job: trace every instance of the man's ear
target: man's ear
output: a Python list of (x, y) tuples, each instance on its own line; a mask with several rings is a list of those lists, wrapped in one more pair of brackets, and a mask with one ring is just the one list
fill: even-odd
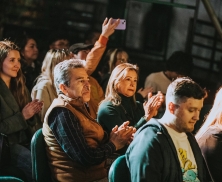
[(67, 88), (65, 84), (59, 84), (59, 88), (66, 96), (68, 92), (67, 89)]
[(168, 108), (171, 114), (174, 114), (176, 107), (177, 106), (173, 103), (171, 101), (168, 105)]

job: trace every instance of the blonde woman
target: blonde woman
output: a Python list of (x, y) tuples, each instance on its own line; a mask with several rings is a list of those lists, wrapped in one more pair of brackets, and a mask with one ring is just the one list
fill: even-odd
[(157, 114), (157, 111), (161, 105), (164, 100), (164, 97), (161, 92), (151, 98), (150, 97), (148, 102), (142, 103), (136, 101), (135, 96), (136, 91), (137, 87), (138, 75), (138, 66), (128, 63), (122, 63), (114, 68), (111, 74), (106, 91), (105, 98), (99, 106), (97, 121), (102, 125), (103, 129), (109, 133), (111, 132), (113, 127), (122, 125), (126, 121), (130, 121), (130, 125), (138, 129), (140, 127), (148, 121)]
[(222, 178), (222, 172), (221, 174), (222, 164), (222, 154), (221, 156), (222, 150), (222, 86), (217, 93), (214, 102), (213, 106), (206, 119), (204, 123), (198, 132), (195, 136), (200, 147), (203, 155), (205, 159), (206, 163), (212, 179), (215, 182), (220, 182)]
[[(129, 61), (129, 56), (127, 52), (120, 48), (117, 48), (113, 49), (109, 49), (107, 52), (105, 59), (108, 62), (104, 63), (107, 64), (103, 67), (103, 71), (100, 72), (102, 78), (100, 82), (100, 84), (104, 92), (106, 92), (108, 82), (111, 74), (115, 67), (121, 64), (130, 62)], [(136, 95), (136, 100), (143, 102), (145, 98), (146, 100), (147, 98), (148, 93), (153, 91), (154, 90), (150, 87), (146, 87), (148, 88), (141, 88), (137, 90)]]
[(51, 104), (54, 99), (58, 97), (57, 96), (56, 90), (54, 84), (54, 67), (59, 63), (69, 58), (69, 52), (63, 49), (59, 50), (50, 49), (47, 53), (42, 64), (41, 72), (42, 72), (38, 78), (37, 79), (36, 85), (33, 87), (31, 95), (32, 99), (38, 99), (43, 101), (44, 102), (43, 107), (40, 113), (39, 112), (42, 123), (44, 121), (44, 117), (47, 110)]

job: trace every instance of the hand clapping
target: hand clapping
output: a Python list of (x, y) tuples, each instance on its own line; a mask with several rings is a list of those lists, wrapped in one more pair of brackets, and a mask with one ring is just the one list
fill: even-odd
[(23, 108), (22, 113), (25, 119), (25, 120), (29, 119), (35, 114), (40, 112), (42, 108), (43, 104), (43, 101), (38, 101), (40, 100), (37, 99), (33, 100), (33, 101), (29, 103)]
[(147, 117), (148, 118), (147, 121), (152, 118), (152, 117), (157, 115), (158, 111), (158, 110), (164, 101), (164, 99), (165, 99), (163, 94), (159, 91), (156, 95), (152, 96), (152, 93), (148, 93), (148, 101), (144, 102), (143, 106), (144, 108), (145, 114)]
[(121, 127), (116, 126), (113, 128), (111, 133), (110, 134), (110, 141), (116, 146), (116, 150), (118, 150), (122, 148), (127, 144), (128, 144), (132, 141), (134, 133), (136, 132), (136, 129), (134, 127), (130, 126), (127, 125), (129, 125), (129, 121), (125, 122), (120, 126)]

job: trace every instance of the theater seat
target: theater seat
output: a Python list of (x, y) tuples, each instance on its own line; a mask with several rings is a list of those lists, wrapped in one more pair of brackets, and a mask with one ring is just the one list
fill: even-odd
[(126, 163), (125, 155), (121, 155), (123, 156), (118, 157), (112, 164), (110, 168), (108, 178), (109, 176), (109, 182), (128, 182), (132, 181), (130, 179), (130, 173)]
[(24, 181), (20, 179), (15, 177), (7, 176), (0, 176), (0, 181), (7, 182), (22, 182)]
[(48, 162), (46, 151), (44, 137), (42, 133), (42, 129), (40, 129), (33, 135), (31, 143), (31, 148), (32, 166), (32, 171), (33, 179), (37, 182), (51, 182), (51, 174), (49, 166), (47, 160)]

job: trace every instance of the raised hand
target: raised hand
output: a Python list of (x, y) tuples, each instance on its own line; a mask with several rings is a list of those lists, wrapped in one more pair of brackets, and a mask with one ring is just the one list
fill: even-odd
[(165, 99), (163, 94), (159, 91), (156, 95), (152, 96), (152, 93), (148, 93), (148, 101), (144, 102), (143, 106), (144, 108), (146, 118), (147, 116), (146, 120), (149, 121), (152, 117), (157, 115), (158, 111), (158, 110), (164, 101), (164, 99)]
[(115, 29), (118, 25), (120, 22), (120, 20), (118, 19), (114, 22), (112, 24), (112, 18), (108, 19), (109, 18), (106, 18), (103, 23), (102, 27), (102, 31), (101, 35), (102, 35), (108, 38), (108, 37), (114, 33)]
[(33, 101), (29, 103), (23, 108), (22, 113), (25, 119), (25, 120), (29, 119), (35, 114), (40, 112), (42, 108), (43, 104), (43, 102), (38, 100), (39, 99), (37, 99), (33, 100)]

